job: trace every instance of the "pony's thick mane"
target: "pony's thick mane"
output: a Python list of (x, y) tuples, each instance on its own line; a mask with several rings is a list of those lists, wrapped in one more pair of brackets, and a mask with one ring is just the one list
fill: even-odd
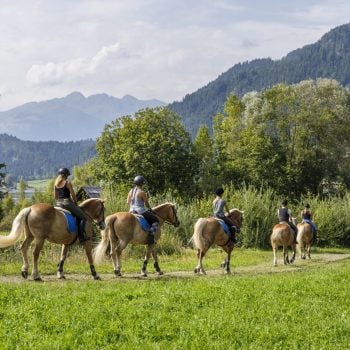
[(84, 200), (81, 204), (80, 202), (80, 206), (85, 205), (91, 202), (96, 200), (100, 200), (103, 201), (99, 198), (92, 198)]
[(161, 207), (168, 206), (166, 205), (170, 205), (174, 206), (174, 204), (170, 202), (166, 202), (166, 203), (161, 204), (153, 208), (153, 209), (157, 209)]

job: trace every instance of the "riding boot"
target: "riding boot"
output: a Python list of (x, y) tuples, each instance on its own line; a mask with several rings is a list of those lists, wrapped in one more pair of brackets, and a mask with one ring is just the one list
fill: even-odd
[(231, 226), (230, 229), (230, 237), (229, 237), (231, 241), (235, 244), (239, 243), (238, 242), (236, 238), (236, 228), (235, 226)]
[(78, 237), (80, 242), (82, 243), (86, 241), (90, 240), (90, 237), (86, 236), (85, 230), (85, 226), (86, 220), (85, 218), (80, 220), (78, 224)]
[(155, 244), (156, 242), (155, 235), (159, 225), (158, 222), (154, 222), (154, 224), (153, 222), (149, 231), (148, 239), (148, 243), (150, 244)]

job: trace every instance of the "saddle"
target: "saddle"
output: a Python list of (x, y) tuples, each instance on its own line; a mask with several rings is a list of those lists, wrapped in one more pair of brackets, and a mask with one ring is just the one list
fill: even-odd
[(141, 229), (147, 232), (149, 232), (150, 228), (150, 226), (147, 220), (140, 214), (131, 213), (135, 216), (139, 223), (141, 227)]
[(67, 231), (72, 234), (77, 234), (78, 232), (78, 226), (76, 220), (76, 219), (71, 213), (71, 212), (61, 207), (59, 207), (55, 206), (54, 208), (59, 211), (63, 213), (65, 217), (67, 226)]

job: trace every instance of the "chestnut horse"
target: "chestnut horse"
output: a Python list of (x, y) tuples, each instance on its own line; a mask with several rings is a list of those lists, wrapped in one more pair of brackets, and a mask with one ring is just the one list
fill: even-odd
[[(271, 245), (273, 250), (274, 258), (274, 266), (277, 266), (277, 258), (276, 254), (279, 246), (283, 246), (283, 253), (284, 265), (294, 263), (295, 259), (296, 251), (296, 245), (294, 241), (294, 234), (292, 229), (287, 222), (281, 222), (275, 225), (272, 232), (271, 237)], [(293, 255), (290, 261), (289, 259), (288, 254), (288, 249), (289, 245), (293, 251)]]
[[(197, 249), (198, 264), (194, 271), (196, 273), (206, 274), (203, 268), (202, 261), (206, 253), (213, 244), (216, 244), (222, 247), (227, 254), (225, 260), (222, 265), (221, 265), (226, 273), (230, 274), (230, 261), (231, 255), (234, 245), (233, 241), (229, 239), (228, 234), (224, 231), (217, 218), (213, 217), (206, 218), (199, 218), (195, 224), (194, 229), (194, 233), (191, 239)], [(239, 228), (241, 227), (243, 220), (243, 212), (238, 209), (232, 209), (227, 217), (230, 218), (234, 225)]]
[[(141, 271), (141, 276), (147, 276), (147, 267), (148, 261), (152, 253), (154, 261), (154, 268), (159, 275), (163, 274), (159, 266), (156, 251), (154, 245), (148, 243), (148, 233), (142, 229), (136, 216), (129, 212), (118, 212), (106, 217), (106, 229), (101, 232), (102, 239), (98, 246), (94, 250), (94, 255), (96, 263), (101, 262), (106, 251), (107, 250), (108, 242), (110, 243), (111, 255), (113, 262), (115, 276), (121, 276), (121, 258), (122, 252), (129, 243), (134, 244), (147, 244), (147, 250)], [(172, 203), (166, 203), (151, 209), (158, 218), (159, 220), (159, 227), (155, 235), (155, 239), (159, 240), (161, 233), (160, 229), (163, 223), (166, 222), (176, 227), (180, 225), (177, 215), (175, 207)]]
[[(42, 281), (38, 269), (38, 260), (40, 252), (46, 239), (52, 243), (63, 244), (61, 255), (61, 259), (58, 265), (57, 276), (64, 279), (63, 269), (63, 265), (66, 258), (69, 246), (76, 240), (77, 234), (68, 233), (66, 220), (62, 211), (46, 203), (39, 204), (35, 204), (30, 207), (22, 209), (13, 221), (11, 232), (8, 236), (0, 236), (0, 248), (6, 247), (16, 244), (24, 229), (25, 233), (25, 239), (21, 246), (21, 250), (24, 263), (21, 270), (22, 277), (27, 279), (29, 266), (27, 252), (29, 247), (33, 240), (35, 240), (35, 247), (33, 253), (33, 267), (32, 276), (35, 281)], [(92, 236), (92, 222), (96, 222), (102, 230), (105, 227), (104, 222), (104, 201), (100, 199), (95, 198), (86, 200), (79, 205), (86, 217), (86, 235), (91, 238)], [(91, 239), (83, 243), (90, 267), (91, 273), (94, 279), (99, 279), (93, 264)]]
[(311, 225), (310, 224), (306, 222), (302, 222), (297, 225), (298, 229), (298, 233), (297, 238), (298, 246), (300, 253), (301, 259), (306, 259), (306, 255), (310, 260), (311, 258), (310, 252), (311, 248), (311, 243), (313, 238), (313, 234)]

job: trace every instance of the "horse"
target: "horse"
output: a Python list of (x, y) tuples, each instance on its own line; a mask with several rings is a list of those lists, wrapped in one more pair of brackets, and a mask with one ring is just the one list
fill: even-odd
[[(137, 217), (132, 212), (117, 212), (106, 217), (106, 226), (105, 230), (101, 232), (101, 240), (97, 247), (94, 250), (94, 256), (96, 263), (101, 262), (107, 249), (108, 243), (110, 243), (110, 254), (112, 258), (115, 276), (117, 277), (121, 276), (121, 258), (122, 252), (129, 243), (134, 244), (147, 244), (147, 250), (141, 271), (141, 275), (145, 277), (147, 276), (147, 266), (149, 258), (152, 254), (154, 261), (154, 268), (159, 275), (163, 274), (159, 266), (157, 255), (154, 244), (148, 243), (148, 232), (142, 229)], [(157, 231), (155, 234), (155, 239), (159, 240), (161, 233), (160, 229), (164, 222), (167, 222), (177, 228), (180, 224), (174, 204), (170, 203), (165, 203), (152, 208), (153, 213), (159, 218), (159, 226)]]
[[(45, 203), (39, 203), (22, 209), (13, 221), (11, 232), (8, 236), (0, 236), (0, 248), (8, 247), (15, 244), (19, 240), (24, 228), (25, 234), (25, 239), (21, 246), (21, 251), (23, 259), (23, 265), (21, 270), (21, 274), (24, 279), (27, 279), (29, 266), (27, 252), (30, 245), (35, 239), (35, 247), (33, 253), (33, 267), (32, 276), (35, 281), (42, 281), (38, 268), (38, 260), (40, 252), (46, 240), (53, 243), (62, 244), (61, 256), (57, 271), (57, 278), (64, 278), (63, 269), (64, 262), (67, 256), (69, 246), (77, 240), (77, 233), (73, 234), (68, 232), (66, 219), (64, 213), (60, 209)], [(83, 211), (86, 217), (86, 236), (92, 238), (92, 223), (95, 222), (102, 230), (105, 226), (104, 221), (104, 200), (96, 198), (88, 199), (81, 203), (80, 207)], [(90, 265), (91, 274), (95, 280), (100, 279), (93, 264), (92, 249), (91, 239), (84, 242), (85, 251)]]
[(311, 248), (311, 241), (312, 243), (313, 235), (312, 228), (310, 224), (306, 222), (302, 222), (297, 225), (298, 229), (298, 233), (297, 238), (298, 246), (300, 253), (301, 259), (306, 259), (306, 255), (310, 260), (311, 258), (310, 252)]
[[(221, 266), (226, 273), (230, 274), (230, 264), (231, 254), (234, 244), (222, 227), (218, 219), (213, 217), (206, 218), (199, 218), (195, 224), (194, 229), (194, 233), (190, 241), (193, 241), (194, 245), (197, 249), (198, 264), (193, 273), (200, 273), (205, 275), (206, 273), (203, 268), (202, 261), (206, 253), (213, 244), (216, 244), (222, 247), (227, 254), (227, 256)], [(236, 208), (235, 209), (231, 209), (228, 216), (237, 228), (241, 227), (243, 220), (243, 212)]]
[[(276, 254), (279, 246), (283, 246), (283, 253), (284, 265), (294, 263), (295, 259), (296, 251), (296, 245), (292, 228), (288, 224), (287, 222), (281, 222), (273, 227), (272, 233), (270, 238), (274, 256), (274, 266), (277, 266), (277, 258)], [(291, 260), (289, 260), (288, 253), (288, 249), (289, 245), (292, 249), (293, 253)]]

